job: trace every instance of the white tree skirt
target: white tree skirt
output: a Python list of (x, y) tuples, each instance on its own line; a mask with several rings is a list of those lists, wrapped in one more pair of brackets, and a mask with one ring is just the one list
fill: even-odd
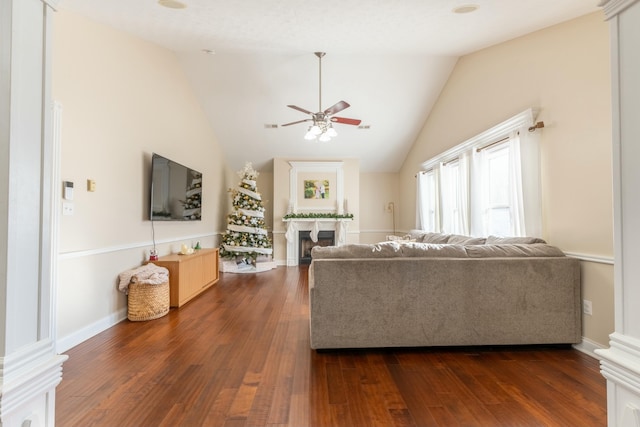
[(266, 271), (277, 268), (276, 262), (272, 261), (267, 261), (257, 262), (255, 266), (253, 265), (242, 263), (238, 263), (234, 260), (229, 260), (219, 262), (221, 272), (238, 273), (254, 273)]

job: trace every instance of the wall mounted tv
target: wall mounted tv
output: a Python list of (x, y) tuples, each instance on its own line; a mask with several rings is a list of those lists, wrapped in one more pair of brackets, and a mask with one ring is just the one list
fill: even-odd
[(196, 171), (153, 152), (152, 157), (150, 201), (150, 221), (193, 221), (201, 220), (202, 198), (202, 174)]

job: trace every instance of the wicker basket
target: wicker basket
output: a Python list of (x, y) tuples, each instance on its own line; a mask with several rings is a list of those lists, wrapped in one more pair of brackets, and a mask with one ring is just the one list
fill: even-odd
[(142, 283), (132, 283), (129, 285), (128, 304), (128, 319), (132, 321), (145, 321), (159, 318), (167, 314), (170, 308), (170, 303), (169, 282), (167, 281), (159, 285)]

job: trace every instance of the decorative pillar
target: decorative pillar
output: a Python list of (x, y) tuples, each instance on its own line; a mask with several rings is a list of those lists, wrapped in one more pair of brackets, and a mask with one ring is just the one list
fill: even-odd
[(52, 277), (54, 255), (52, 241), (54, 235), (52, 170), (54, 166), (52, 151), (51, 52), (51, 14), (57, 0), (0, 0), (0, 425), (4, 427), (13, 426), (53, 426), (55, 422), (55, 388), (61, 379), (62, 365), (67, 356), (56, 355), (54, 335)]
[(610, 337), (610, 349), (596, 350), (601, 359), (601, 371), (607, 381), (608, 426), (640, 427), (640, 309), (640, 243), (640, 193), (637, 188), (640, 177), (640, 126), (637, 118), (640, 113), (640, 58), (638, 54), (640, 47), (640, 0), (603, 0), (601, 4), (610, 23), (611, 36), (613, 129), (614, 234), (614, 252), (615, 331)]

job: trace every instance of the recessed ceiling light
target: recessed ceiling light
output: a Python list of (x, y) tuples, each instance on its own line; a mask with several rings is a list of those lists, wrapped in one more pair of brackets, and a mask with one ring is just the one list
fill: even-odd
[(463, 14), (470, 13), (476, 11), (479, 7), (478, 5), (472, 4), (468, 4), (466, 5), (462, 5), (454, 8), (452, 12), (459, 14)]
[(183, 9), (187, 7), (187, 5), (177, 0), (158, 0), (158, 4), (159, 4), (164, 7), (175, 9)]

